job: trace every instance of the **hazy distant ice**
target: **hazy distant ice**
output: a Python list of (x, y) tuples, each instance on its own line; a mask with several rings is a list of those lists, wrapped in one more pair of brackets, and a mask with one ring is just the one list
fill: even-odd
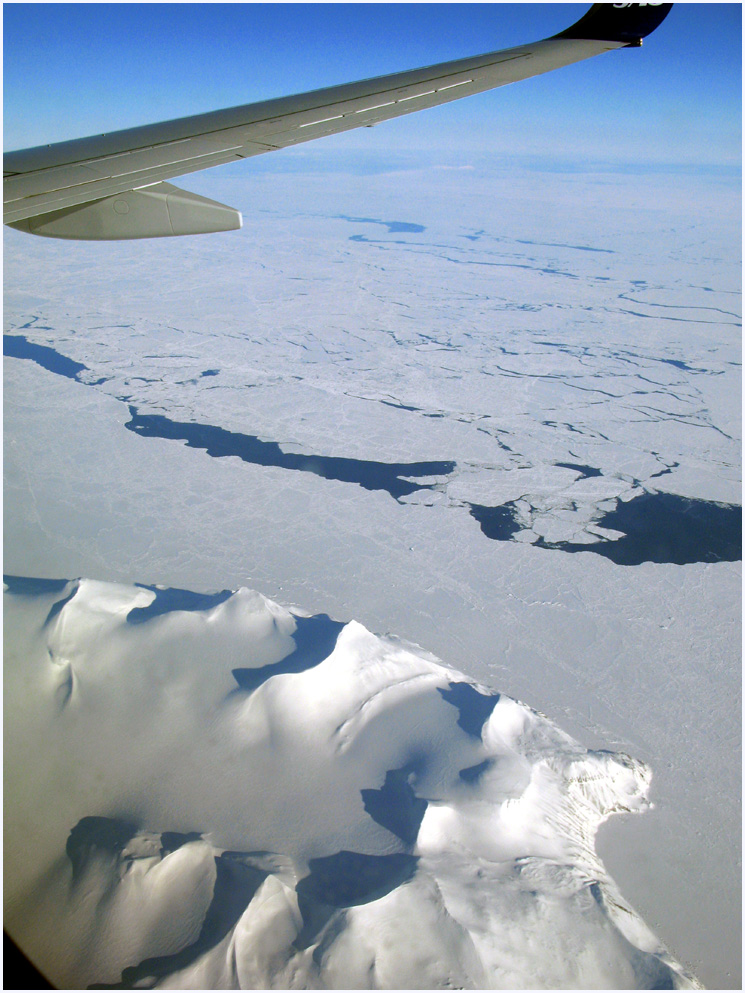
[[(739, 197), (727, 184), (682, 177), (586, 175), (504, 176), (445, 169), (398, 176), (203, 178), (199, 191), (243, 208), (247, 225), (239, 235), (148, 244), (63, 245), (6, 232), (6, 331), (86, 367), (74, 379), (19, 357), (5, 359), (5, 571), (22, 577), (75, 577), (207, 591), (251, 586), (278, 601), (415, 642), (484, 686), (535, 707), (589, 749), (625, 752), (652, 768), (651, 809), (635, 819), (614, 818), (597, 838), (602, 859), (621, 891), (680, 962), (711, 987), (739, 986), (739, 818), (740, 566), (712, 555), (710, 536), (695, 528), (684, 565), (659, 555), (629, 567), (577, 547), (624, 537), (602, 525), (608, 515), (647, 494), (669, 494), (686, 507), (717, 515), (740, 505)], [(316, 461), (315, 471), (254, 463), (131, 429), (135, 416), (211, 428), (278, 446), (283, 455)], [(455, 463), (399, 498), (328, 475), (333, 459), (359, 463)], [(148, 822), (94, 804), (74, 816), (117, 817), (151, 832), (211, 830), (201, 823)], [(473, 508), (501, 508), (508, 537), (488, 538)], [(78, 820), (60, 816), (62, 839)], [(18, 855), (6, 848), (6, 874)]]

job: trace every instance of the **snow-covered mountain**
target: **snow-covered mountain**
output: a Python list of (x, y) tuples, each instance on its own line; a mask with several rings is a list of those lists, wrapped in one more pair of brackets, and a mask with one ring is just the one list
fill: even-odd
[(6, 780), (5, 831), (6, 926), (54, 983), (64, 986), (190, 988), (690, 988), (698, 984), (675, 962), (618, 891), (593, 849), (597, 826), (613, 813), (646, 807), (650, 770), (626, 755), (585, 749), (530, 707), (481, 687), (416, 646), (370, 633), (361, 624), (291, 611), (248, 589), (212, 594), (81, 580), (71, 582), (6, 578)]

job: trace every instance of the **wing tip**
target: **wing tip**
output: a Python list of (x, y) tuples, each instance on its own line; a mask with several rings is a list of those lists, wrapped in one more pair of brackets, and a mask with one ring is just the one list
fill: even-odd
[(578, 22), (554, 37), (565, 39), (587, 39), (620, 43), (627, 46), (640, 46), (642, 39), (654, 31), (668, 15), (673, 3), (595, 3)]

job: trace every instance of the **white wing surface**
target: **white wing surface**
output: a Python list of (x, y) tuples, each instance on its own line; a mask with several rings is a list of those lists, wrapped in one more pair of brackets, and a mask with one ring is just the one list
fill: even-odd
[(9, 153), (4, 156), (4, 223), (31, 233), (61, 238), (108, 239), (151, 237), (229, 230), (241, 227), (240, 212), (169, 184), (168, 179), (351, 129), (374, 124), (543, 73), (618, 48), (636, 45), (662, 22), (673, 4), (653, 3), (594, 4), (581, 20), (559, 35), (532, 44), (371, 79), (151, 125)]

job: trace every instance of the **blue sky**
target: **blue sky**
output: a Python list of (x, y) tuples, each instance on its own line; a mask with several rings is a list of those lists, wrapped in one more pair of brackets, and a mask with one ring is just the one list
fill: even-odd
[[(562, 30), (588, 9), (585, 4), (129, 4), (10, 4), (4, 4), (5, 148), (19, 148), (133, 126), (391, 72), (524, 43)], [(676, 4), (664, 24), (637, 50), (622, 50), (531, 80), (370, 129), (364, 129), (261, 158), (260, 168), (291, 169), (293, 161), (331, 170), (340, 162), (374, 169), (417, 157), (452, 164), (483, 161), (493, 155), (556, 168), (623, 167), (633, 163), (659, 168), (733, 170), (739, 166), (741, 151), (741, 4)]]

